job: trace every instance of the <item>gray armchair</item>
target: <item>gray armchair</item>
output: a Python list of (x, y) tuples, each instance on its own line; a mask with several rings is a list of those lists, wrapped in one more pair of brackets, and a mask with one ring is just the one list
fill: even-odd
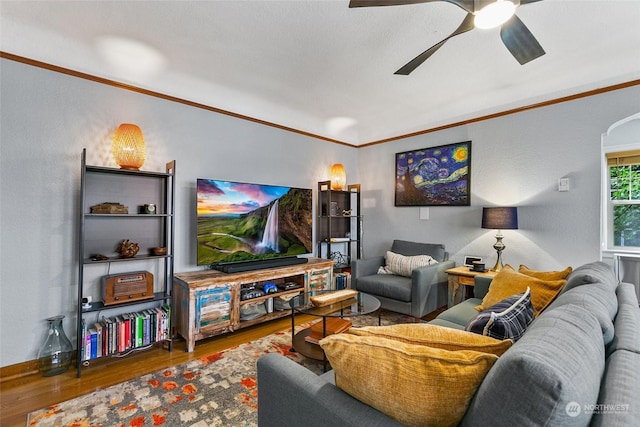
[(433, 244), (394, 240), (390, 251), (406, 256), (429, 255), (439, 263), (412, 270), (411, 277), (388, 274), (377, 274), (378, 268), (385, 265), (385, 257), (381, 256), (353, 261), (352, 266), (352, 279), (357, 290), (373, 295), (380, 300), (382, 308), (392, 311), (409, 315), (417, 319), (447, 304), (447, 286), (448, 278), (445, 270), (455, 267), (455, 262), (448, 260), (448, 255), (443, 244)]

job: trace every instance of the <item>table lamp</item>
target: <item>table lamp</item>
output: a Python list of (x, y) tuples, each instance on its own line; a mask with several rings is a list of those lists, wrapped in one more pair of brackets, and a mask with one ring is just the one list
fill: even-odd
[(481, 227), (487, 229), (494, 229), (498, 230), (496, 236), (497, 241), (493, 246), (497, 253), (497, 261), (491, 271), (498, 272), (502, 270), (503, 266), (501, 258), (502, 251), (507, 247), (502, 242), (503, 237), (501, 230), (508, 229), (518, 229), (517, 211), (517, 207), (483, 207), (482, 223)]
[(144, 163), (146, 155), (146, 149), (143, 135), (141, 130), (137, 125), (131, 124), (121, 124), (116, 131), (113, 138), (112, 153), (116, 163), (123, 169), (130, 170), (139, 170)]
[(345, 169), (343, 165), (338, 163), (331, 166), (330, 172), (331, 182), (331, 190), (342, 191), (346, 184), (346, 174)]

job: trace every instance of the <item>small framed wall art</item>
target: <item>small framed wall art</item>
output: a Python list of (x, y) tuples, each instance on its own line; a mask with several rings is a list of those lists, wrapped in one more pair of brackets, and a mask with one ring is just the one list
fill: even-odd
[(471, 152), (471, 141), (457, 143), (397, 153), (395, 161), (395, 206), (470, 206)]

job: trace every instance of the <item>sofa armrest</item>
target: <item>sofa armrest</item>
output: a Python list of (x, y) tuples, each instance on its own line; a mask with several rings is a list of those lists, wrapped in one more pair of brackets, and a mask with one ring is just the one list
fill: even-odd
[[(424, 313), (423, 309), (427, 302), (429, 295), (438, 284), (448, 282), (448, 275), (445, 270), (455, 267), (455, 261), (451, 260), (423, 267), (417, 268), (412, 271), (412, 294), (411, 298), (412, 308), (412, 313)], [(435, 289), (433, 292), (437, 292)]]
[(258, 400), (258, 426), (263, 427), (274, 427), (302, 425), (309, 427), (344, 426), (401, 426), (397, 422), (380, 412), (345, 393), (322, 377), (317, 375), (288, 358), (276, 353), (270, 353), (259, 358), (257, 364)]
[(476, 276), (474, 279), (474, 288), (473, 290), (475, 298), (483, 299), (488, 292), (490, 284), (493, 279), (492, 277), (480, 276)]
[(385, 260), (384, 256), (377, 256), (373, 257), (364, 259), (353, 260), (351, 265), (352, 269), (352, 276), (355, 280), (359, 277), (363, 277), (371, 275), (377, 274), (379, 267), (384, 266)]

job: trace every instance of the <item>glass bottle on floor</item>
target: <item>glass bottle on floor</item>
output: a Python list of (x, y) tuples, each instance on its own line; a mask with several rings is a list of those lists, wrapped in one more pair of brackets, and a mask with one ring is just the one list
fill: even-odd
[(43, 376), (53, 376), (65, 372), (68, 368), (71, 362), (73, 353), (73, 347), (70, 341), (67, 337), (63, 329), (62, 322), (65, 316), (60, 315), (46, 319), (49, 323), (49, 329), (47, 337), (41, 347), (38, 354), (38, 368)]

